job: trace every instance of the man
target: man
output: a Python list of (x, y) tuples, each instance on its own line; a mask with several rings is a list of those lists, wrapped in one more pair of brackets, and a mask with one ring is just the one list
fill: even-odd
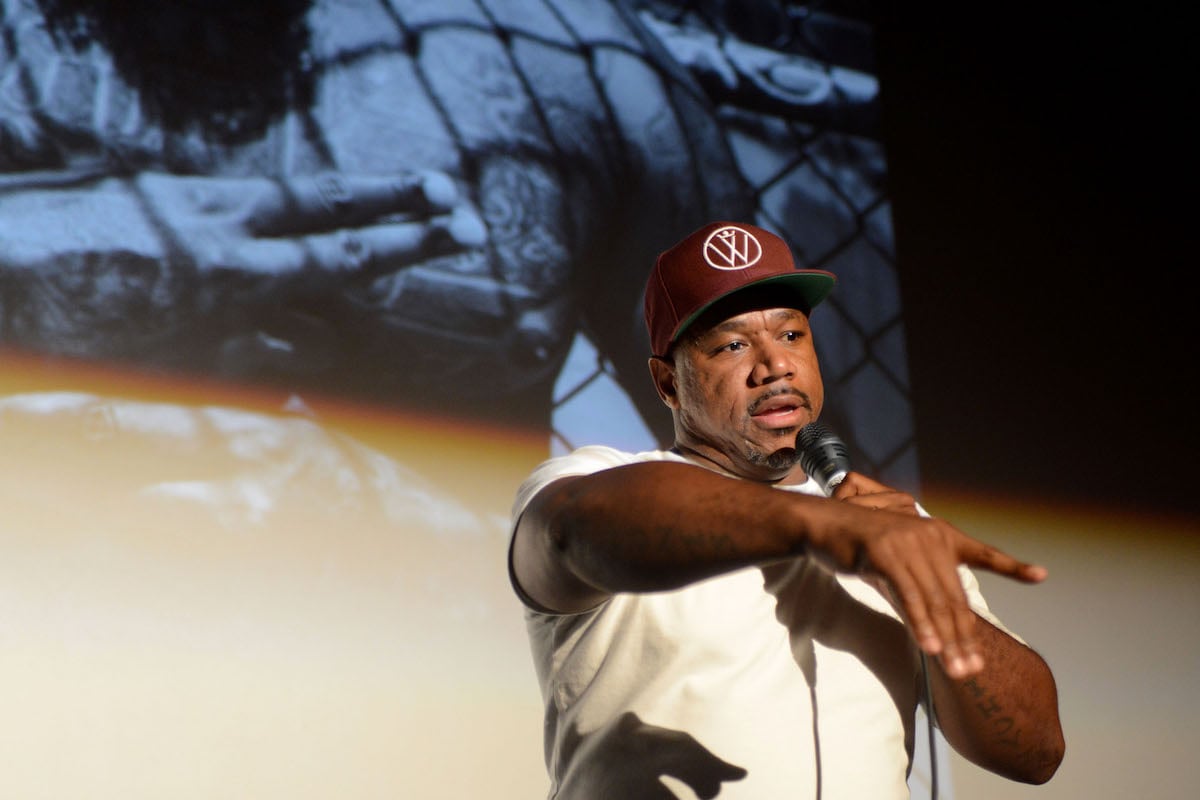
[(924, 686), (931, 686), (934, 714), (949, 743), (974, 763), (1017, 780), (1040, 783), (1054, 775), (1064, 750), (1054, 679), (1041, 657), (1005, 630), (987, 608), (969, 566), (1032, 583), (1045, 579), (1045, 569), (1018, 561), (923, 513), (912, 498), (853, 471), (827, 499), (797, 463), (796, 434), (822, 414), (823, 392), (808, 316), (834, 287), (831, 273), (796, 269), (788, 246), (774, 234), (752, 225), (717, 222), (702, 227), (659, 256), (645, 292), (645, 317), (653, 351), (649, 365), (658, 394), (674, 415), (675, 445), (670, 451), (633, 454), (589, 446), (540, 466), (518, 493), (510, 555), (512, 582), (526, 605), (528, 629), (546, 707), (546, 756), (555, 798), (690, 797), (755, 798), (777, 797), (864, 798), (906, 797), (915, 712)]

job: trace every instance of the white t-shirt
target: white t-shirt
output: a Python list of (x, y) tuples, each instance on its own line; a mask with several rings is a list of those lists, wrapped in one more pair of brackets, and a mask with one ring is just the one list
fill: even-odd
[[(764, 568), (746, 568), (669, 592), (615, 595), (592, 611), (568, 615), (540, 613), (524, 596), (532, 652), (545, 706), (545, 752), (552, 797), (558, 800), (640, 800), (644, 798), (692, 798), (720, 784), (720, 800), (795, 798), (842, 800), (905, 798), (922, 677), (917, 649), (890, 604), (872, 587), (857, 577), (832, 573), (803, 558)], [(541, 464), (520, 488), (514, 506), (514, 523), (538, 491), (557, 479), (644, 461), (689, 461), (673, 452), (656, 451), (633, 454), (590, 445)], [(963, 566), (960, 571), (972, 609), (999, 626), (980, 594), (974, 576)], [(820, 496), (816, 482), (790, 489)]]

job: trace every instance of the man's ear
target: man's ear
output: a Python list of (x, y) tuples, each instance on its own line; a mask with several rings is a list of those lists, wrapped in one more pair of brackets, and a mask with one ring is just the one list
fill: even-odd
[(669, 359), (657, 356), (653, 356), (648, 359), (648, 364), (658, 395), (665, 405), (674, 410), (679, 408), (675, 376), (675, 368), (673, 362)]

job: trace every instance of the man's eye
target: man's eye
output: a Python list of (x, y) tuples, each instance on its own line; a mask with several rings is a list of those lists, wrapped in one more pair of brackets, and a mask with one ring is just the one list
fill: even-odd
[(783, 337), (786, 341), (790, 342), (794, 342), (799, 340), (803, 338), (803, 333), (799, 331), (788, 331), (784, 333)]
[(734, 341), (725, 344), (718, 349), (721, 350), (731, 352), (737, 352), (743, 349), (747, 345), (743, 342), (739, 341)]

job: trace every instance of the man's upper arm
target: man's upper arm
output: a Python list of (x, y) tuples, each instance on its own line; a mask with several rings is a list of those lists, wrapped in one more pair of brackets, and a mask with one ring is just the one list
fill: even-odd
[(571, 571), (555, 536), (552, 510), (564, 490), (574, 482), (587, 479), (590, 474), (637, 460), (626, 454), (607, 447), (589, 446), (581, 448), (568, 456), (548, 460), (538, 467), (519, 489), (513, 508), (513, 531), (508, 554), (510, 577), (514, 590), (528, 607), (544, 613), (578, 613), (594, 607), (608, 598), (608, 593), (582, 581)]
[(510, 548), (510, 573), (515, 591), (529, 607), (544, 613), (578, 613), (594, 607), (607, 599), (608, 594), (584, 582), (571, 571), (556, 540), (549, 511), (558, 495), (574, 482), (586, 480), (588, 476), (571, 476), (559, 479), (545, 486), (534, 495), (516, 521)]

